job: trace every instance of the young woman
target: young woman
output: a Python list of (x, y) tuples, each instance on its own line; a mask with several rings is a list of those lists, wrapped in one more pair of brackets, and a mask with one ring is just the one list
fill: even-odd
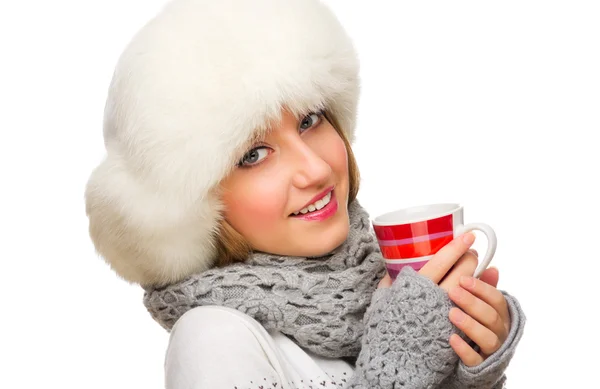
[(92, 172), (85, 195), (91, 236), (96, 248), (118, 275), (145, 288), (144, 302), (152, 317), (171, 333), (165, 361), (166, 388), (501, 388), (505, 381), (504, 371), (522, 334), (525, 318), (516, 299), (496, 289), (498, 270), (488, 269), (479, 280), (470, 277), (477, 264), (472, 233), (458, 238), (438, 252), (418, 273), (406, 267), (393, 282), (387, 275), (368, 215), (358, 202), (359, 173), (352, 151), (359, 91), (358, 60), (351, 42), (334, 15), (318, 0), (174, 0), (136, 34), (119, 59), (108, 94), (104, 130), (107, 158)]

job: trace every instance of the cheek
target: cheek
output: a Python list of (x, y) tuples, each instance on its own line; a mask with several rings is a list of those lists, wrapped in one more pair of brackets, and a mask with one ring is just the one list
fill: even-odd
[(327, 160), (331, 167), (337, 175), (348, 175), (348, 156), (346, 148), (344, 143), (341, 137), (336, 133), (335, 137), (329, 144), (327, 155)]
[(246, 236), (252, 235), (252, 231), (268, 230), (273, 221), (281, 217), (281, 209), (283, 209), (281, 202), (283, 197), (274, 186), (272, 182), (262, 182), (255, 177), (251, 180), (238, 180), (228, 188), (227, 193), (223, 195), (223, 200), (225, 204), (225, 216), (229, 223), (239, 232)]

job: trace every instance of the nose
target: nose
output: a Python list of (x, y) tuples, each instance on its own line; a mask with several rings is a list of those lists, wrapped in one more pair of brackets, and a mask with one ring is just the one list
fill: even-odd
[(292, 183), (298, 188), (304, 188), (314, 186), (323, 186), (327, 184), (329, 180), (332, 171), (330, 166), (318, 153), (315, 149), (308, 144), (302, 141), (296, 143), (296, 147), (294, 147), (294, 160), (293, 164), (294, 168)]

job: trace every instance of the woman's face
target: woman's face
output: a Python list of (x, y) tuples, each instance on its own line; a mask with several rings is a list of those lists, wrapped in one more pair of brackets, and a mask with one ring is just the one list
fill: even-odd
[[(349, 188), (348, 157), (344, 142), (333, 127), (320, 112), (312, 113), (297, 121), (292, 114), (284, 110), (282, 120), (266, 137), (264, 141), (251, 147), (233, 173), (221, 182), (226, 221), (249, 242), (254, 250), (281, 255), (302, 256), (320, 256), (330, 252), (346, 240), (349, 228), (349, 220), (347, 206)], [(332, 192), (314, 206), (314, 197), (321, 198), (333, 188)], [(309, 204), (307, 213), (293, 214), (304, 209)], [(323, 205), (330, 196), (329, 204)]]

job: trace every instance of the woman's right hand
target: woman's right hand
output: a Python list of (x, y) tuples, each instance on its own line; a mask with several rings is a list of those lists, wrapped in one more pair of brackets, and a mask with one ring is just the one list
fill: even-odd
[[(459, 286), (459, 280), (462, 275), (472, 276), (475, 271), (478, 264), (477, 252), (470, 249), (475, 239), (475, 235), (471, 233), (467, 233), (456, 238), (441, 249), (419, 270), (419, 273), (429, 278), (447, 292), (454, 287)], [(387, 272), (385, 276), (378, 284), (378, 288), (383, 288), (390, 287), (393, 281)]]

